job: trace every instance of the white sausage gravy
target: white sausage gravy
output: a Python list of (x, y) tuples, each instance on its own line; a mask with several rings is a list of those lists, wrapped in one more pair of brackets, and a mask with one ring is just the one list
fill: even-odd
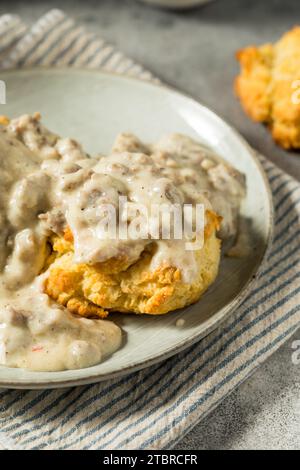
[[(0, 128), (0, 364), (10, 367), (17, 367), (43, 371), (53, 371), (88, 367), (97, 364), (120, 348), (122, 334), (120, 328), (111, 321), (88, 319), (76, 316), (54, 302), (43, 292), (43, 281), (47, 275), (44, 266), (50, 249), (47, 241), (53, 232), (60, 236), (68, 225), (74, 236), (74, 262), (93, 264), (127, 253), (130, 265), (135, 262), (151, 240), (143, 239), (111, 240), (98, 230), (99, 214), (97, 210), (100, 204), (110, 203), (120, 210), (118, 203), (119, 195), (125, 196), (134, 203), (148, 204), (153, 203), (202, 203), (224, 217), (220, 237), (231, 238), (236, 236), (240, 203), (245, 193), (244, 177), (210, 150), (187, 137), (175, 134), (162, 139), (156, 145), (146, 146), (131, 134), (122, 134), (116, 139), (111, 155), (90, 158), (75, 140), (61, 138), (47, 130), (40, 122), (40, 116), (36, 114), (32, 116), (25, 115), (13, 120), (6, 126)], [(151, 269), (165, 262), (180, 268), (184, 281), (189, 282), (197, 268), (193, 252), (186, 252), (183, 240), (157, 240), (157, 249), (152, 261)]]

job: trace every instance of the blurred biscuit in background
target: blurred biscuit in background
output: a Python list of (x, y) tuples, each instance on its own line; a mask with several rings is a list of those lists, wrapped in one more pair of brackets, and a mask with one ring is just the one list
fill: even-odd
[(255, 121), (266, 123), (269, 127), (275, 141), (285, 149), (300, 149), (300, 27), (295, 27), (284, 35), (276, 44), (266, 44), (258, 47), (254, 46), (247, 47), (237, 52), (237, 58), (241, 67), (240, 75), (235, 79), (235, 90), (246, 113)]

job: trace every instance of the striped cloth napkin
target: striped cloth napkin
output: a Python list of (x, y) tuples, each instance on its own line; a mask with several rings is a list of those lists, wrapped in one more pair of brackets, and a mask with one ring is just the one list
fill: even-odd
[[(147, 369), (116, 379), (89, 386), (56, 390), (28, 391), (0, 390), (0, 442), (5, 449), (160, 449), (172, 448), (195, 424), (215, 407), (235, 388), (254, 372), (257, 367), (297, 330), (300, 320), (300, 184), (262, 157), (262, 163), (268, 176), (273, 193), (275, 212), (275, 230), (273, 246), (255, 287), (234, 314), (221, 326), (207, 337), (178, 355)], [(28, 29), (17, 16), (4, 15), (0, 20), (0, 68), (43, 65), (64, 65), (100, 68), (152, 80), (151, 74), (94, 35), (87, 33), (59, 10), (53, 10)]]

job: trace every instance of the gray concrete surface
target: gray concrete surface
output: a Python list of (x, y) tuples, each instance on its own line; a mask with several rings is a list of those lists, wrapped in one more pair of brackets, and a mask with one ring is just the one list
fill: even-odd
[(287, 450), (300, 448), (300, 384), (299, 379), (300, 365), (294, 365), (291, 360), (292, 352), (292, 342), (300, 338), (300, 333), (296, 335), (284, 345), (264, 364), (257, 370), (255, 374), (237, 389), (203, 420), (183, 439), (177, 444), (176, 449), (190, 450), (195, 449), (203, 449), (207, 450), (218, 449), (232, 450), (261, 449), (275, 450), (280, 449)]
[[(286, 152), (277, 147), (264, 127), (249, 121), (242, 111), (232, 91), (232, 83), (238, 69), (234, 57), (235, 50), (249, 44), (275, 40), (284, 32), (300, 20), (300, 0), (218, 0), (205, 6), (183, 13), (173, 12), (152, 8), (132, 0), (65, 0), (57, 2), (48, 0), (1, 0), (0, 13), (12, 12), (20, 15), (25, 21), (32, 22), (52, 7), (60, 7), (91, 30), (101, 35), (158, 75), (161, 79), (200, 100), (214, 110), (237, 128), (251, 144), (300, 181), (300, 154)], [(289, 341), (245, 383), (229, 397), (178, 444), (177, 449), (300, 449), (300, 397), (299, 366), (293, 365), (291, 359), (291, 341)], [(300, 332), (293, 338), (300, 339)]]

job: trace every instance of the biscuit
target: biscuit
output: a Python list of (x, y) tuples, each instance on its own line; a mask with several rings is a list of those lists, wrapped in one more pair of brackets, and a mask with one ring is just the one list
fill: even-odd
[(275, 141), (285, 149), (300, 148), (300, 104), (295, 100), (297, 84), (300, 77), (300, 27), (296, 27), (286, 33), (276, 44), (266, 44), (258, 47), (250, 46), (238, 51), (236, 55), (241, 67), (240, 75), (235, 79), (235, 90), (246, 113), (255, 121), (266, 123), (270, 130)]
[(45, 291), (52, 299), (65, 306), (73, 313), (88, 317), (96, 316), (105, 318), (111, 310), (126, 313), (147, 314), (160, 315), (196, 302), (214, 281), (217, 275), (220, 261), (220, 241), (215, 234), (219, 227), (220, 218), (211, 212), (210, 221), (205, 230), (205, 239), (203, 248), (195, 252), (198, 268), (198, 272), (192, 283), (184, 282), (179, 269), (173, 266), (160, 266), (152, 272), (150, 268), (151, 259), (155, 251), (155, 242), (147, 246), (137, 261), (125, 269), (120, 261), (111, 259), (106, 262), (95, 265), (79, 264), (74, 262), (74, 257), (72, 238), (69, 231), (62, 237), (54, 236), (52, 240), (53, 251), (47, 263), (48, 271), (44, 286)]

